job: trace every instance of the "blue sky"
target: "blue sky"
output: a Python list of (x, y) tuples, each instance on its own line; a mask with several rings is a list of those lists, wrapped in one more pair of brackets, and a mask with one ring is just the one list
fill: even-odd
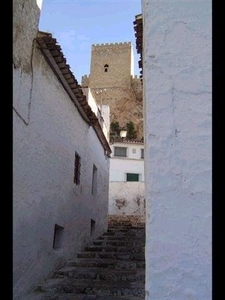
[(140, 72), (138, 65), (139, 56), (136, 51), (135, 40), (135, 34), (133, 26), (133, 22), (137, 14), (141, 13), (141, 0), (80, 0), (43, 0), (41, 14), (39, 24), (39, 30), (52, 33), (60, 45), (69, 65), (74, 75), (80, 84), (82, 75), (89, 75), (90, 71), (91, 47), (92, 44), (121, 42), (132, 42), (134, 55), (134, 73), (139, 76)]

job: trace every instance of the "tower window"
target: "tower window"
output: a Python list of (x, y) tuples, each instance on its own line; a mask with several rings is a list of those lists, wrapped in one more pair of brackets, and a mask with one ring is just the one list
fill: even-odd
[(104, 67), (104, 71), (107, 72), (108, 72), (109, 65), (107, 64), (105, 64)]

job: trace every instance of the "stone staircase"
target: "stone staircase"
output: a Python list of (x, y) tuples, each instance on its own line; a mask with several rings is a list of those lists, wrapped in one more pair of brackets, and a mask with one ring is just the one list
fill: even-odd
[(76, 258), (68, 262), (66, 266), (54, 272), (54, 276), (38, 287), (32, 295), (27, 296), (25, 300), (117, 300), (140, 300), (145, 299), (145, 247), (145, 231), (144, 222), (139, 222), (137, 217), (121, 217), (111, 216), (109, 218), (108, 231), (93, 242), (91, 246), (85, 247), (83, 251), (78, 253)]

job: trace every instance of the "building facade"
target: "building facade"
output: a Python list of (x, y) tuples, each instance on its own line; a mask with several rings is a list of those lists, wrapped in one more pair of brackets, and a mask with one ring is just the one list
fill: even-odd
[(38, 32), (38, 23), (40, 12), (40, 1), (29, 0), (25, 2), (21, 0), (14, 3), (13, 12), (13, 147), (13, 293), (14, 299), (19, 299), (28, 291), (50, 275), (54, 269), (63, 265), (94, 238), (106, 231), (107, 227), (109, 180), (109, 157), (111, 152), (107, 137), (106, 127), (101, 124), (95, 113), (94, 103), (88, 103), (69, 67), (66, 62), (60, 47), (50, 33)]
[(111, 144), (112, 154), (110, 159), (109, 196), (109, 215), (145, 215), (144, 178), (144, 142), (125, 141), (117, 142)]
[(143, 20), (143, 81), (145, 144), (145, 176), (146, 220), (146, 300), (161, 300), (166, 299), (181, 300), (212, 300), (212, 159), (212, 84), (211, 80), (212, 70), (212, 5), (211, 1), (161, 1), (157, 3), (151, 0), (142, 0)]

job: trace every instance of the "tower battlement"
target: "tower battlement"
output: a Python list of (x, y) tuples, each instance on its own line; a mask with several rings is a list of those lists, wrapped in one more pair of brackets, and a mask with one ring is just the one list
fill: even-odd
[(115, 42), (117, 43), (108, 43), (94, 44), (93, 43), (92, 48), (103, 47), (113, 47), (117, 46), (122, 47), (120, 46), (124, 47), (131, 46), (131, 42), (117, 42), (119, 43)]
[(133, 69), (133, 61), (132, 42), (119, 42), (117, 43), (111, 43), (93, 44), (91, 52), (91, 65), (90, 76), (89, 81), (90, 87), (95, 88), (102, 86), (112, 87), (119, 86), (131, 86), (131, 76)]

